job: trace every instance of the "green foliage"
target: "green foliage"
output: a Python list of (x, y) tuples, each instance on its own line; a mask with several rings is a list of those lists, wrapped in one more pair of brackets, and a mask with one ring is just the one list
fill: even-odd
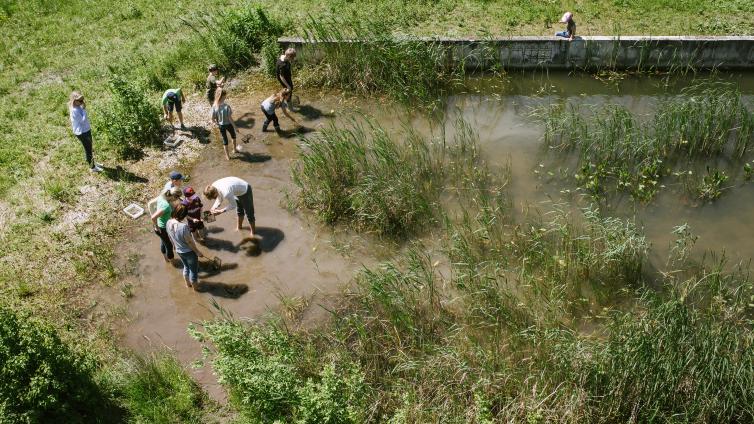
[(112, 96), (106, 105), (98, 108), (94, 116), (96, 125), (100, 134), (115, 150), (119, 157), (127, 159), (141, 158), (143, 148), (160, 142), (160, 112), (158, 107), (149, 99), (147, 90), (141, 82), (132, 80), (126, 75), (115, 69), (111, 69), (108, 86)]
[(198, 386), (187, 373), (175, 357), (167, 355), (146, 357), (135, 357), (132, 361), (124, 362), (122, 369), (114, 374), (113, 385), (118, 389), (120, 401), (129, 413), (131, 422), (138, 423), (202, 423), (202, 410), (207, 402), (206, 396)]
[(344, 221), (358, 229), (396, 238), (404, 238), (425, 229), (438, 218), (438, 207), (444, 184), (449, 181), (474, 180), (474, 172), (484, 172), (476, 166), (479, 159), (476, 149), (476, 136), (463, 121), (457, 122), (453, 139), (446, 139), (444, 132), (436, 138), (426, 138), (408, 129), (399, 138), (367, 119), (364, 123), (354, 123), (348, 128), (329, 127), (306, 139), (300, 154), (300, 162), (292, 171), (294, 183), (299, 187), (298, 206), (313, 210), (326, 222)]
[[(722, 157), (736, 161), (745, 155), (754, 139), (754, 115), (742, 100), (740, 91), (728, 85), (702, 84), (686, 90), (683, 97), (666, 99), (659, 104), (653, 119), (644, 121), (632, 114), (624, 107), (614, 106), (593, 110), (591, 116), (572, 106), (551, 106), (541, 115), (545, 126), (545, 143), (552, 148), (563, 151), (578, 150), (582, 166), (576, 176), (580, 185), (593, 195), (600, 195), (615, 190), (626, 192), (638, 200), (649, 201), (660, 189), (661, 181), (682, 158), (700, 161), (713, 157)], [(701, 198), (714, 199), (721, 192), (716, 189), (726, 179), (720, 175), (712, 176), (702, 191), (710, 191), (706, 194), (695, 193)]]
[(273, 77), (276, 75), (276, 62), (281, 53), (280, 48), (275, 38), (269, 38), (262, 46), (260, 54), (262, 58), (262, 71), (267, 75)]
[(365, 388), (363, 376), (355, 363), (326, 363), (317, 374), (310, 374), (302, 362), (302, 346), (291, 336), (273, 324), (250, 326), (237, 321), (224, 319), (202, 323), (202, 331), (191, 329), (193, 336), (213, 348), (212, 365), (219, 377), (219, 381), (229, 389), (231, 400), (243, 415), (252, 422), (266, 423), (276, 421), (306, 423), (362, 423)]
[[(310, 21), (304, 29), (305, 37), (319, 43), (318, 56), (315, 64), (310, 64), (302, 75), (305, 84), (336, 88), (356, 94), (386, 93), (396, 100), (414, 105), (433, 106), (445, 90), (460, 79), (463, 74), (463, 67), (448, 67), (445, 62), (446, 52), (441, 43), (393, 35), (389, 26), (384, 22), (376, 20), (350, 21), (321, 19)], [(306, 61), (305, 53), (300, 60)]]
[(17, 313), (2, 305), (0, 311), (0, 422), (7, 423), (68, 422), (94, 422), (102, 419), (111, 407), (109, 399), (94, 380), (95, 364), (92, 359), (74, 350), (63, 342), (52, 327), (23, 313)]

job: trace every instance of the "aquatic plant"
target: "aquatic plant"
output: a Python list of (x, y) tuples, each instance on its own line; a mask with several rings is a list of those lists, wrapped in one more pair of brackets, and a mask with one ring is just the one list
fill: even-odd
[(403, 238), (427, 228), (440, 219), (440, 200), (442, 192), (453, 193), (464, 189), (445, 184), (452, 180), (458, 183), (480, 181), (473, 176), (485, 169), (478, 166), (479, 157), (475, 147), (476, 137), (467, 124), (460, 122), (456, 124), (453, 139), (446, 138), (444, 132), (435, 139), (425, 138), (407, 127), (400, 136), (390, 135), (385, 129), (367, 119), (362, 121), (353, 121), (350, 126), (339, 128), (331, 126), (304, 140), (298, 163), (292, 170), (293, 181), (298, 188), (295, 202), (301, 207), (313, 211), (326, 222), (345, 222), (358, 229), (398, 238)]
[[(533, 113), (542, 119), (545, 128), (544, 143), (553, 150), (579, 152), (581, 166), (576, 178), (580, 185), (594, 195), (601, 195), (615, 189), (631, 194), (635, 199), (649, 201), (658, 191), (661, 179), (672, 172), (673, 166), (681, 160), (700, 161), (717, 155), (737, 161), (745, 155), (754, 139), (754, 116), (741, 99), (740, 92), (730, 86), (713, 84), (695, 86), (683, 92), (681, 96), (665, 99), (659, 105), (652, 119), (643, 119), (632, 114), (624, 107), (610, 106), (585, 110), (571, 106), (553, 105)], [(705, 195), (709, 200), (718, 197)]]

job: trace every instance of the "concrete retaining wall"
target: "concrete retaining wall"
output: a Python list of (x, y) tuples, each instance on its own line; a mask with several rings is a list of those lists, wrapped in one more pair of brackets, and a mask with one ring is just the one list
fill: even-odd
[[(447, 48), (448, 62), (457, 63), (463, 62), (468, 70), (500, 66), (511, 69), (530, 69), (535, 68), (558, 69), (654, 69), (662, 70), (690, 66), (697, 69), (754, 69), (754, 37), (691, 37), (683, 36), (649, 37), (639, 36), (617, 37), (595, 36), (591, 37), (580, 37), (572, 41), (550, 37), (513, 37), (481, 40), (465, 39), (421, 39), (427, 42), (438, 42)], [(279, 38), (279, 43), (283, 48), (291, 46), (300, 50), (302, 60), (315, 61), (319, 59), (322, 47), (330, 42), (314, 42), (298, 38)], [(351, 44), (360, 41), (346, 41)]]

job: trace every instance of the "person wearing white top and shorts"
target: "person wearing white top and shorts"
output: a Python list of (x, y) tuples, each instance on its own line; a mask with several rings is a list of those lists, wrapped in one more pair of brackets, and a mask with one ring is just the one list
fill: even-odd
[[(250, 236), (254, 238), (255, 232), (255, 220), (252, 189), (249, 183), (239, 178), (231, 176), (219, 179), (206, 187), (203, 194), (208, 198), (215, 201), (210, 210), (213, 215), (218, 215), (225, 212), (236, 210), (238, 219), (237, 224), (237, 230), (241, 231), (244, 216), (246, 216), (250, 225)], [(227, 200), (227, 206), (223, 208), (219, 207)]]

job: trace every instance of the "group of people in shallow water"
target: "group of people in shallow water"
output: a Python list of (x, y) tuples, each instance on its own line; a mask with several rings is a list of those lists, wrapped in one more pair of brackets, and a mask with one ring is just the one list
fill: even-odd
[[(191, 186), (184, 186), (184, 177), (179, 171), (173, 171), (157, 197), (149, 201), (147, 206), (154, 232), (160, 239), (160, 250), (166, 262), (172, 261), (177, 253), (183, 266), (183, 274), (186, 286), (196, 290), (198, 286), (199, 258), (207, 256), (198, 245), (205, 241), (206, 233), (205, 222), (214, 221), (214, 217), (223, 213), (235, 211), (237, 216), (237, 231), (243, 230), (244, 218), (249, 223), (249, 237), (254, 238), (256, 229), (252, 186), (247, 181), (233, 176), (222, 178), (205, 187), (202, 193), (205, 198), (214, 202), (208, 211), (204, 211), (204, 206), (201, 195)], [(211, 106), (211, 120), (218, 127), (226, 159), (230, 160), (230, 153), (228, 149), (229, 139), (233, 141), (233, 151), (242, 152), (237, 140), (238, 132), (233, 119), (231, 106), (226, 103), (228, 95), (225, 78), (220, 78), (217, 65), (209, 65), (206, 96)], [(296, 55), (295, 49), (289, 48), (281, 55), (276, 64), (277, 78), (282, 86), (281, 90), (266, 98), (260, 105), (265, 120), (261, 130), (266, 133), (271, 123), (276, 131), (280, 131), (280, 124), (276, 112), (279, 108), (293, 122), (298, 123), (288, 111), (293, 91), (291, 65)], [(92, 172), (103, 172), (102, 165), (94, 161), (92, 137), (84, 96), (77, 90), (70, 95), (69, 114), (73, 132), (84, 148), (86, 161)], [(172, 88), (165, 91), (161, 100), (164, 119), (173, 127), (173, 114), (176, 112), (181, 129), (186, 129), (182, 112), (185, 96), (180, 88)]]
[(153, 229), (160, 240), (160, 250), (166, 262), (173, 261), (176, 252), (183, 266), (183, 274), (186, 286), (196, 290), (199, 283), (198, 279), (199, 257), (207, 257), (196, 244), (205, 242), (206, 230), (205, 221), (213, 221), (215, 216), (228, 212), (235, 211), (237, 216), (237, 231), (243, 230), (244, 217), (249, 222), (249, 236), (254, 238), (256, 229), (252, 186), (241, 178), (231, 176), (219, 179), (204, 188), (203, 192), (204, 198), (215, 201), (208, 211), (203, 211), (204, 205), (199, 194), (190, 186), (183, 187), (184, 177), (179, 171), (172, 171), (159, 195), (148, 203)]
[[(209, 66), (206, 87), (206, 93), (207, 99), (211, 106), (211, 120), (218, 127), (226, 159), (230, 160), (230, 153), (228, 149), (229, 139), (233, 141), (233, 152), (242, 152), (241, 146), (237, 142), (238, 131), (232, 116), (233, 112), (231, 106), (227, 103), (228, 91), (225, 87), (225, 78), (221, 78), (219, 68), (214, 64)], [(271, 123), (276, 131), (280, 131), (280, 123), (276, 112), (279, 108), (293, 123), (298, 124), (297, 120), (288, 112), (293, 93), (292, 62), (296, 56), (296, 49), (288, 48), (278, 59), (276, 65), (276, 76), (282, 87), (279, 91), (264, 99), (260, 104), (262, 112), (265, 118), (262, 128), (262, 132), (267, 132)], [(86, 162), (92, 172), (99, 172), (104, 171), (102, 165), (94, 161), (92, 132), (84, 97), (79, 91), (73, 91), (70, 96), (68, 107), (70, 120), (73, 133), (80, 141), (84, 149)], [(186, 130), (182, 111), (186, 98), (181, 88), (170, 88), (165, 91), (161, 99), (161, 105), (164, 119), (173, 128), (174, 114), (177, 114), (180, 128)]]

